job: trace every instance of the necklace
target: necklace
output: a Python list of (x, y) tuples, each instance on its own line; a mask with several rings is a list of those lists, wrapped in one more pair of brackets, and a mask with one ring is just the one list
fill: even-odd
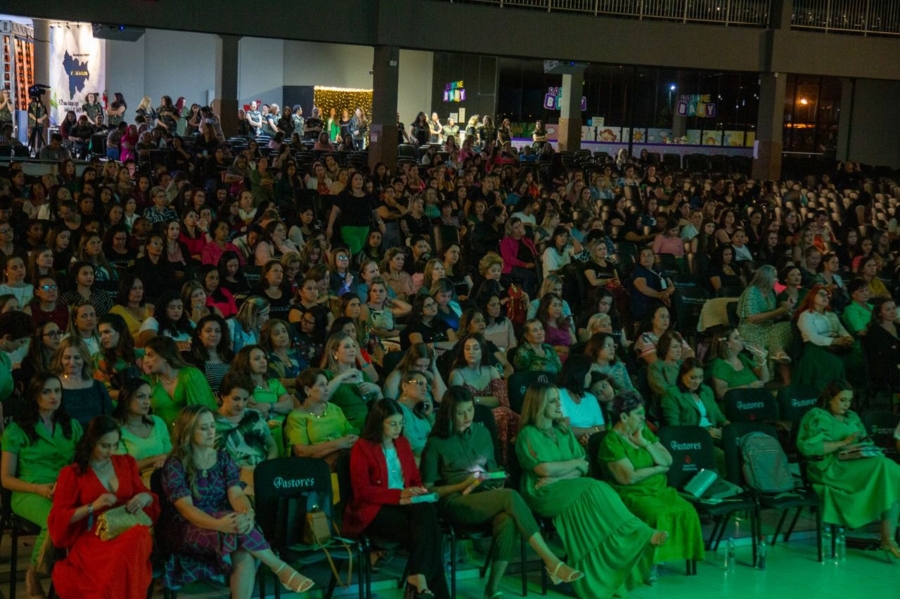
[(218, 456), (213, 451), (211, 461), (209, 457), (203, 458), (202, 462), (212, 462), (205, 466), (205, 467), (201, 465), (201, 459), (195, 459), (195, 464), (200, 471), (201, 477), (206, 478), (210, 469), (215, 465)]
[(328, 405), (326, 403), (320, 414), (315, 413), (312, 407), (307, 407), (306, 410), (309, 414), (318, 419), (324, 418), (327, 414), (327, 409)]
[(94, 471), (99, 474), (104, 472), (108, 470), (111, 465), (111, 460), (107, 460), (104, 464), (99, 466), (95, 463), (91, 463), (91, 466)]

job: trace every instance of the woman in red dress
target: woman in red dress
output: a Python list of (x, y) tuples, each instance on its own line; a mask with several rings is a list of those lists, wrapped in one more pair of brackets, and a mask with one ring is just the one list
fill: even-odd
[(154, 522), (159, 514), (159, 504), (155, 495), (149, 492), (144, 485), (133, 457), (126, 455), (113, 455), (119, 443), (120, 431), (116, 422), (108, 416), (97, 416), (89, 422), (85, 434), (76, 447), (74, 463), (63, 469), (57, 482), (48, 523), (49, 532), (55, 547), (67, 549), (68, 553), (64, 559), (55, 563), (52, 573), (54, 586), (60, 599), (91, 597), (109, 599), (137, 599), (145, 597), (152, 580), (150, 557), (153, 541), (149, 527), (136, 525), (112, 540), (103, 541), (95, 533), (98, 517), (110, 508), (122, 505), (132, 514), (142, 509)]

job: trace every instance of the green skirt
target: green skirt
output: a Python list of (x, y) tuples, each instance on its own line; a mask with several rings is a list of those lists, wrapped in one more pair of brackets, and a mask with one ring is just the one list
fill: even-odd
[[(580, 599), (597, 599), (611, 597), (623, 587), (631, 589), (642, 584), (648, 574), (653, 561), (655, 547), (649, 543), (654, 530), (628, 511), (618, 496), (608, 484), (591, 480), (591, 484), (573, 485), (573, 491), (580, 492), (579, 497), (564, 511), (556, 515), (553, 520), (568, 555), (567, 564), (583, 572), (585, 576), (571, 585)], [(560, 481), (554, 485), (564, 485), (569, 481)], [(578, 479), (581, 484), (586, 479)]]
[(806, 386), (816, 389), (819, 393), (831, 382), (839, 380), (846, 380), (848, 371), (846, 363), (851, 361), (852, 353), (841, 355), (834, 354), (822, 347), (806, 342), (803, 346), (802, 355), (791, 382), (796, 385)]
[(351, 255), (355, 256), (363, 249), (370, 230), (368, 226), (361, 227), (353, 226), (346, 226), (342, 225), (340, 230), (341, 238), (347, 245), (351, 251)]

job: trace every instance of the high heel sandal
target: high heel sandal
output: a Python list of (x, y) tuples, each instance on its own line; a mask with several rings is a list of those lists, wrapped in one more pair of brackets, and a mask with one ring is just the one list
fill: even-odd
[[(553, 584), (558, 585), (562, 582), (570, 583), (578, 580), (584, 576), (583, 573), (568, 566), (563, 561), (559, 561), (553, 571), (550, 571), (549, 567), (545, 567)], [(563, 577), (559, 576), (559, 569), (562, 567), (568, 567), (571, 571), (567, 576)]]
[(666, 543), (669, 537), (668, 533), (664, 531), (656, 531), (652, 536), (650, 542), (653, 546), (660, 547)]
[(415, 586), (407, 582), (406, 588), (404, 594), (404, 599), (435, 599), (435, 595), (429, 590), (419, 591), (416, 586)]
[[(314, 581), (308, 578), (303, 576), (295, 570), (285, 582), (279, 576), (279, 580), (285, 589), (297, 593), (302, 593), (307, 591), (315, 585)], [(282, 562), (278, 569), (273, 571), (276, 576), (280, 573), (287, 564), (286, 562)], [(295, 584), (293, 584), (295, 577), (299, 578)]]
[(882, 541), (882, 542), (879, 548), (882, 551), (887, 555), (889, 559), (900, 559), (900, 548), (891, 541)]

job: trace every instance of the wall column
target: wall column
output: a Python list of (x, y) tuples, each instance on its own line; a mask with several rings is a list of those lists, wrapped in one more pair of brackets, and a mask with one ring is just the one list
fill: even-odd
[(396, 163), (399, 138), (397, 127), (398, 99), (399, 95), (399, 49), (394, 46), (375, 46), (374, 51), (373, 86), (373, 104), (370, 128), (369, 163), (373, 171), (375, 163), (382, 162), (392, 168)]
[(227, 138), (237, 135), (238, 125), (237, 113), (239, 106), (238, 100), (239, 58), (239, 48), (241, 36), (231, 35), (219, 35), (220, 40), (218, 52), (216, 54), (216, 84), (214, 104), (214, 110), (219, 116), (223, 132)]
[(571, 74), (562, 74), (562, 92), (558, 136), (558, 150), (575, 152), (581, 149), (582, 133), (582, 120), (581, 101), (583, 94), (583, 82), (584, 70)]
[(781, 179), (783, 137), (784, 103), (787, 76), (783, 73), (765, 73), (760, 75), (760, 95), (757, 124), (757, 142), (755, 150), (752, 171), (753, 178), (758, 180)]

